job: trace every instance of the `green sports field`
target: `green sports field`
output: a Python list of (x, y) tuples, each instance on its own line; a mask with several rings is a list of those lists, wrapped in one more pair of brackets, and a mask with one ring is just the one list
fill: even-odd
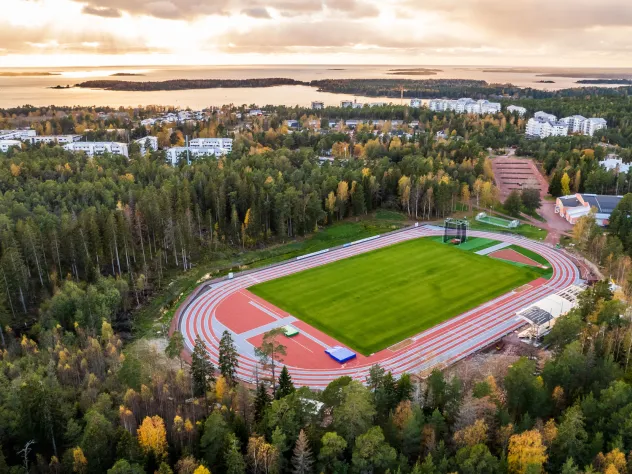
[(457, 249), (447, 244), (439, 243), (430, 238), (421, 238), (391, 246), (253, 286), (249, 290), (361, 353), (367, 355), (388, 347), (539, 277), (538, 273), (526, 267), (518, 267), (498, 260)]

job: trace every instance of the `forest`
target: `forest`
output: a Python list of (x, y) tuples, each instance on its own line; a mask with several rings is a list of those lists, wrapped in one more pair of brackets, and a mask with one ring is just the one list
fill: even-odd
[(256, 79), (178, 79), (163, 81), (93, 80), (76, 84), (75, 87), (123, 91), (148, 91), (202, 89), (225, 87), (267, 87), (285, 85), (299, 85), (315, 87), (320, 91), (350, 95), (360, 95), (372, 97), (390, 97), (397, 100), (402, 94), (406, 98), (451, 98), (470, 97), (475, 99), (522, 98), (539, 99), (554, 98), (617, 97), (629, 97), (631, 90), (627, 82), (616, 82), (625, 86), (616, 88), (594, 87), (600, 84), (614, 84), (608, 81), (584, 82), (592, 87), (573, 88), (551, 91), (534, 88), (525, 88), (508, 84), (490, 84), (483, 80), (451, 79), (327, 79), (303, 81), (286, 78), (260, 78)]
[(246, 87), (268, 87), (284, 85), (308, 85), (308, 83), (287, 78), (262, 78), (260, 79), (182, 79), (177, 79), (162, 81), (135, 81), (113, 80), (95, 80), (82, 82), (75, 85), (75, 87), (97, 89), (124, 91), (161, 91), (174, 90), (203, 89), (227, 87), (233, 88)]
[[(582, 218), (573, 231), (573, 244), (619, 284), (614, 293), (607, 281), (599, 283), (582, 293), (579, 306), (556, 324), (546, 340), (548, 358), (472, 359), (442, 372), (394, 378), (377, 365), (364, 383), (341, 377), (321, 392), (293, 386), (291, 370), (282, 370), (276, 379), (247, 385), (235, 380), (235, 348), (228, 334), (223, 338), (221, 363), (214, 368), (198, 343), (190, 365), (181, 358), (182, 340), (177, 332), (161, 345), (147, 343), (140, 315), (156, 301), (171, 295), (151, 320), (180, 300), (180, 291), (170, 293), (175, 279), (228, 261), (227, 272), (246, 254), (260, 254), (319, 233), (339, 223), (353, 223), (377, 212), (393, 211), (410, 220), (439, 220), (466, 206), (500, 206), (488, 152), (515, 145), (517, 154), (534, 157), (550, 178), (552, 196), (578, 191), (624, 194), (631, 190), (632, 174), (600, 169), (598, 162), (613, 151), (629, 163), (632, 156), (625, 147), (631, 131), (628, 98), (543, 99), (528, 103), (559, 114), (602, 112), (613, 126), (598, 136), (524, 140), (524, 119), (510, 114), (480, 117), (393, 106), (350, 110), (273, 107), (244, 127), (235, 114), (243, 108), (213, 109), (205, 122), (137, 127), (135, 121), (165, 109), (23, 108), (0, 111), (1, 128), (28, 124), (42, 133), (85, 133), (94, 138), (110, 136), (107, 129), (123, 129), (132, 139), (154, 133), (163, 146), (179, 144), (188, 137), (234, 136), (233, 152), (228, 157), (167, 165), (162, 150), (141, 155), (138, 146), (130, 145), (130, 158), (106, 155), (89, 158), (52, 145), (26, 146), (0, 155), (0, 473), (176, 473), (180, 474), (383, 473), (628, 473), (632, 467), (632, 379), (629, 364), (632, 347), (632, 329), (627, 301), (632, 290), (632, 193), (622, 200), (607, 231), (595, 225), (594, 216)], [(368, 120), (353, 130), (314, 130), (309, 123), (341, 114)], [(290, 134), (283, 120), (298, 119), (306, 129)], [(419, 120), (419, 126), (396, 129), (390, 120)], [(335, 160), (322, 165), (317, 158), (327, 151)], [(370, 120), (383, 120), (377, 135)], [(446, 132), (446, 139), (434, 139), (437, 131)]]

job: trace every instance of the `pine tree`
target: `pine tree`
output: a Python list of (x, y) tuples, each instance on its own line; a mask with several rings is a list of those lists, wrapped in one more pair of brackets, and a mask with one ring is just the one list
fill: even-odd
[(180, 355), (184, 349), (184, 339), (182, 335), (179, 331), (175, 331), (170, 338), (167, 346), (165, 350), (166, 355), (171, 359), (178, 358), (180, 361), (181, 367), (182, 369), (182, 359)]
[(282, 357), (286, 355), (286, 347), (277, 340), (283, 333), (283, 328), (276, 328), (267, 332), (263, 335), (263, 339), (261, 345), (255, 348), (255, 354), (260, 360), (264, 370), (271, 372), (271, 382), (273, 386), (273, 393), (276, 394), (276, 371), (277, 363), (283, 362)]
[(241, 453), (238, 439), (233, 433), (229, 433), (227, 437), (227, 449), (225, 454), (226, 474), (244, 474), (246, 469), (245, 461)]
[(264, 384), (260, 383), (258, 387), (254, 403), (254, 417), (256, 422), (260, 422), (262, 420), (266, 410), (269, 405), (270, 405), (271, 399)]
[(562, 191), (562, 186), (561, 181), (562, 175), (558, 172), (556, 172), (553, 176), (550, 182), (548, 191), (553, 197), (557, 197), (561, 195)]
[(0, 471), (1, 473), (8, 472), (8, 467), (6, 463), (4, 455), (2, 449), (2, 445), (0, 445)]
[(228, 331), (224, 331), (219, 344), (219, 355), (218, 357), (219, 369), (222, 375), (231, 386), (235, 384), (236, 373), (238, 366), (238, 354), (231, 335)]
[(312, 452), (310, 448), (308, 439), (304, 431), (302, 429), (300, 432), (294, 449), (292, 461), (293, 471), (296, 474), (309, 474), (312, 470), (313, 461)]
[(191, 370), (193, 389), (193, 395), (197, 397), (205, 395), (207, 391), (209, 383), (214, 381), (215, 377), (214, 375), (215, 369), (209, 357), (204, 344), (200, 336), (198, 335), (195, 341), (194, 351), (192, 355)]
[(278, 381), (278, 387), (275, 395), (276, 399), (280, 399), (294, 392), (295, 388), (288, 370), (286, 366), (284, 366), (280, 374)]

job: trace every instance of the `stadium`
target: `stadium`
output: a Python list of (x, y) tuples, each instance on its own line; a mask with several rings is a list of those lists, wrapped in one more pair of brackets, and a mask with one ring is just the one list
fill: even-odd
[(213, 362), (217, 363), (219, 341), (225, 329), (231, 333), (239, 352), (239, 377), (251, 382), (262, 371), (254, 350), (261, 344), (264, 333), (276, 328), (283, 328), (282, 342), (288, 354), (282, 358), (296, 385), (323, 388), (334, 379), (346, 375), (364, 382), (371, 366), (377, 363), (394, 374), (426, 372), (436, 367), (442, 368), (489, 345), (527, 323), (516, 314), (541, 300), (574, 285), (580, 277), (578, 268), (565, 254), (545, 244), (510, 234), (467, 230), (458, 222), (446, 222), (446, 227), (416, 226), (328, 249), (265, 268), (240, 273), (201, 284), (177, 310), (171, 328), (183, 334), (187, 351), (192, 351), (196, 337), (201, 336)]

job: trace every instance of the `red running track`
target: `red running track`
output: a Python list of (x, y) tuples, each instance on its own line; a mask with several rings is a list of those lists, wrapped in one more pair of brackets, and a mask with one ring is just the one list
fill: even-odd
[[(514, 236), (473, 231), (469, 234), (518, 245), (538, 253), (551, 263), (553, 274), (549, 280), (538, 279), (518, 291), (508, 293), (410, 338), (407, 344), (400, 344), (367, 357), (358, 354), (357, 358), (341, 366), (324, 353), (324, 346), (343, 345), (302, 321), (291, 322), (300, 332), (299, 336), (283, 341), (289, 350), (284, 360), (296, 384), (322, 388), (335, 378), (345, 375), (364, 381), (370, 367), (377, 363), (397, 376), (405, 372), (414, 373), (448, 365), (486, 346), (524, 324), (515, 318), (515, 313), (527, 306), (574, 283), (579, 277), (578, 269), (564, 254), (544, 244)], [(252, 381), (256, 370), (262, 373), (252, 348), (260, 342), (266, 325), (282, 324), (289, 314), (248, 292), (246, 288), (258, 282), (266, 281), (403, 241), (424, 236), (441, 235), (442, 231), (426, 227), (408, 229), (372, 240), (300, 260), (295, 260), (249, 273), (237, 274), (235, 279), (203, 283), (177, 311), (171, 329), (179, 329), (183, 334), (188, 352), (192, 350), (196, 336), (201, 336), (213, 361), (217, 362), (219, 340), (224, 329), (231, 331), (240, 351), (238, 375), (244, 380)]]

